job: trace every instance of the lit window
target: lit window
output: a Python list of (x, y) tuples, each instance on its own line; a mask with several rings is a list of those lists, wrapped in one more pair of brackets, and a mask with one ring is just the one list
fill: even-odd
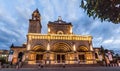
[(57, 34), (63, 34), (63, 31), (58, 31)]
[(50, 28), (48, 28), (48, 32), (50, 32)]
[(70, 27), (70, 33), (72, 33), (72, 27)]

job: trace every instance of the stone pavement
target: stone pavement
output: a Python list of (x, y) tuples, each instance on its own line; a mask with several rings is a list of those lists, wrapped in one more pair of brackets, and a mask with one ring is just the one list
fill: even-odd
[(43, 67), (45, 68), (22, 68), (18, 69), (12, 68), (6, 68), (0, 69), (0, 71), (120, 71), (120, 67), (71, 67), (61, 68), (63, 67), (59, 68), (47, 68)]

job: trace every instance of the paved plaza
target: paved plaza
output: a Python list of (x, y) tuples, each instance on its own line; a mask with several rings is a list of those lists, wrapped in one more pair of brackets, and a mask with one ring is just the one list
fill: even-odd
[(4, 68), (0, 70), (1, 71), (120, 71), (120, 67), (70, 67), (64, 68), (60, 67), (62, 68), (22, 68), (18, 69), (12, 68)]

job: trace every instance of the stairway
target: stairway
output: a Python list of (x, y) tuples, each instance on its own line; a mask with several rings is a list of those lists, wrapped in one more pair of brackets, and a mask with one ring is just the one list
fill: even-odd
[(22, 68), (38, 68), (42, 66), (45, 67), (50, 68), (63, 67), (103, 67), (101, 65), (97, 64), (64, 64), (66, 65), (60, 64), (47, 64), (39, 66), (38, 64), (31, 64), (33, 65), (29, 64), (23, 64)]

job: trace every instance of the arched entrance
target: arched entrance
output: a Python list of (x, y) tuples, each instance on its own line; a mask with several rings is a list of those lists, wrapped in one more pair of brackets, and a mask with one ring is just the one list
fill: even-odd
[(18, 54), (18, 58), (19, 62), (21, 62), (24, 54), (22, 53), (24, 52), (19, 52)]
[(84, 52), (88, 52), (88, 48), (85, 46), (80, 46), (77, 48), (78, 54), (78, 59), (79, 59), (81, 63), (85, 63), (86, 61), (86, 53)]
[(66, 59), (66, 53), (72, 51), (72, 49), (69, 44), (62, 42), (57, 42), (59, 43), (55, 43), (51, 48), (51, 51), (54, 52), (55, 52), (55, 59), (56, 63), (65, 63)]
[(42, 63), (42, 62), (44, 58), (44, 54), (43, 54), (46, 50), (47, 49), (43, 46), (41, 45), (37, 45), (33, 47), (32, 51), (36, 52), (35, 53), (35, 57), (36, 63)]

